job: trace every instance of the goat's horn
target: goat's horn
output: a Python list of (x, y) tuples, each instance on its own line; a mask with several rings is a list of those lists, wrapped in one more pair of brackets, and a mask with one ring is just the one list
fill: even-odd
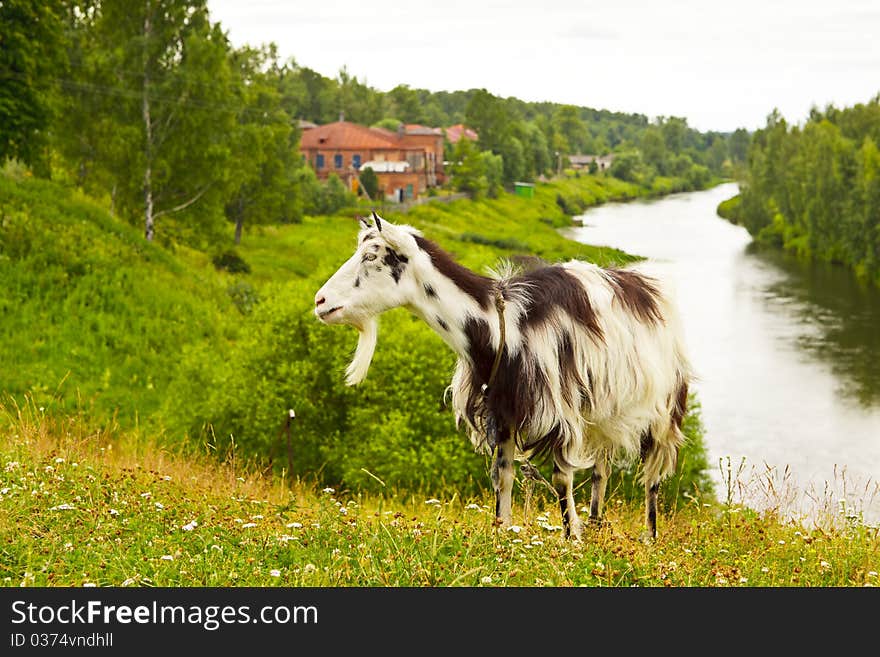
[(382, 228), (380, 219), (377, 213), (373, 209), (372, 214), (373, 218), (375, 222), (377, 229), (381, 232)]
[(358, 215), (356, 217), (361, 224), (366, 228), (370, 228), (370, 225), (365, 217)]

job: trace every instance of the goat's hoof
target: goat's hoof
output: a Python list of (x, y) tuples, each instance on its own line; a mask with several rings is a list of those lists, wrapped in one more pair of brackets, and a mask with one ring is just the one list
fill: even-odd
[(581, 542), (583, 539), (583, 522), (578, 522), (571, 525), (567, 537), (568, 539), (575, 542)]

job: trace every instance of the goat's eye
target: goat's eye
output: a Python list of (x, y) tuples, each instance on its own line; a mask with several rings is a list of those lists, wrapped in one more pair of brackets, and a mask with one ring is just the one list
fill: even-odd
[(367, 262), (376, 260), (377, 256), (375, 253), (366, 253), (363, 257), (362, 261)]

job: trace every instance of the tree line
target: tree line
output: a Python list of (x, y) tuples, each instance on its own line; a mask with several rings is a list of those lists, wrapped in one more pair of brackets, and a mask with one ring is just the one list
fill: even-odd
[(480, 140), (448, 147), (453, 185), (470, 193), (494, 195), (506, 185), (560, 172), (568, 154), (617, 154), (612, 176), (649, 185), (655, 176), (680, 176), (699, 186), (744, 158), (749, 135), (742, 129), (730, 134), (698, 132), (677, 116), (656, 118), (577, 106), (497, 97), (484, 89), (438, 93), (402, 85), (383, 93), (343, 69), (332, 79), (290, 60), (281, 61), (274, 45), (233, 47), (221, 25), (212, 20), (205, 0), (6, 0), (0, 6), (0, 65), (0, 161), (14, 159), (30, 167), (35, 175), (63, 180), (107, 201), (113, 212), (143, 226), (145, 236), (205, 245), (223, 241), (232, 222), (237, 242), (245, 224), (299, 221), (304, 214), (330, 213), (355, 201), (338, 177), (321, 184), (299, 154), (300, 121), (325, 123), (344, 118), (365, 125), (395, 126), (402, 122), (441, 127), (463, 123), (477, 131)]
[(880, 130), (880, 94), (868, 102), (841, 109), (829, 105), (823, 112), (814, 108), (804, 126), (790, 125), (775, 109), (768, 117), (766, 126), (754, 134), (748, 157), (740, 200), (733, 217), (761, 241), (779, 245), (802, 256), (849, 265), (860, 275), (880, 283)]

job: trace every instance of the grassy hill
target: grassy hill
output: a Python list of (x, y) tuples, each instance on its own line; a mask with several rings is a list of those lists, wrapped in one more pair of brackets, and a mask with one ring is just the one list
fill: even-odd
[(225, 316), (236, 312), (221, 279), (201, 254), (180, 249), (175, 253), (146, 242), (140, 232), (116, 219), (90, 199), (50, 182), (0, 176), (0, 361), (0, 390), (19, 397), (30, 391), (41, 405), (61, 411), (85, 407), (98, 419), (118, 413), (121, 422), (129, 425), (156, 412), (182, 348), (194, 342), (216, 343), (224, 340)]

